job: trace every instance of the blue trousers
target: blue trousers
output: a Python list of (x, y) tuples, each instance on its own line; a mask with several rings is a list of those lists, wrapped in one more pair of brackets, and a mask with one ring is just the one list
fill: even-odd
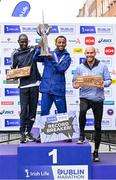
[(50, 111), (52, 104), (54, 103), (56, 107), (58, 113), (63, 113), (67, 112), (66, 99), (66, 97), (64, 96), (59, 96), (47, 93), (42, 93), (41, 108), (41, 113), (42, 117), (44, 115), (48, 115)]

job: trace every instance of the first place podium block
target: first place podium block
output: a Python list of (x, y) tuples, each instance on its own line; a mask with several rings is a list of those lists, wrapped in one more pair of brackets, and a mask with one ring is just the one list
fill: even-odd
[(69, 143), (63, 142), (58, 142), (54, 143), (46, 143), (40, 144), (32, 143), (28, 144), (20, 145), (18, 149), (18, 178), (21, 179), (37, 179), (56, 180), (79, 179), (88, 180), (86, 179), (91, 179), (91, 146), (87, 143), (80, 145), (76, 144), (76, 142)]

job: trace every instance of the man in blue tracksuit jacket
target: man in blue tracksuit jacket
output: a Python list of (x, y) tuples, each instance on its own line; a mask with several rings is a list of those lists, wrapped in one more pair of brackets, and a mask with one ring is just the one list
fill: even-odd
[(65, 48), (67, 40), (66, 39), (64, 36), (58, 36), (56, 39), (55, 46), (56, 44), (56, 48), (52, 53), (52, 57), (46, 57), (42, 58), (38, 56), (38, 61), (43, 61), (44, 68), (42, 78), (40, 85), (40, 92), (42, 93), (41, 106), (41, 116), (46, 115), (48, 115), (50, 112), (51, 107), (54, 101), (58, 113), (63, 113), (67, 112), (66, 97), (65, 98), (66, 91), (66, 87), (65, 72), (69, 67), (71, 63), (71, 59), (70, 55)]
[[(84, 132), (86, 121), (86, 114), (88, 110), (88, 109), (92, 108), (92, 109), (94, 116), (95, 137), (95, 150), (93, 154), (93, 160), (95, 161), (99, 161), (98, 150), (100, 145), (101, 137), (101, 124), (103, 112), (104, 91), (104, 87), (108, 87), (110, 86), (112, 82), (110, 74), (106, 65), (102, 63), (98, 60), (95, 58), (96, 52), (94, 47), (88, 47), (87, 49), (86, 47), (85, 53), (86, 59), (84, 63), (78, 66), (74, 75), (73, 80), (73, 86), (76, 90), (77, 89), (79, 88), (80, 104), (79, 122), (80, 130), (80, 138), (78, 141), (78, 143), (83, 143), (85, 138), (85, 134)], [(99, 76), (102, 77), (102, 81), (103, 80), (100, 86), (101, 87), (80, 87), (80, 85), (75, 81), (77, 77), (81, 76), (85, 76), (87, 75)]]

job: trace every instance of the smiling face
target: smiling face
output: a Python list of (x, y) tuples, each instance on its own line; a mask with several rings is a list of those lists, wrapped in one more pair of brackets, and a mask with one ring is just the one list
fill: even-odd
[(56, 39), (56, 43), (55, 44), (57, 49), (62, 51), (63, 50), (65, 49), (66, 45), (66, 38), (61, 36), (60, 36)]
[(21, 35), (19, 38), (18, 42), (21, 49), (26, 49), (28, 45), (28, 37), (25, 35)]
[(85, 54), (86, 58), (88, 63), (93, 63), (95, 60), (96, 52), (94, 47), (88, 47), (87, 49), (86, 47)]

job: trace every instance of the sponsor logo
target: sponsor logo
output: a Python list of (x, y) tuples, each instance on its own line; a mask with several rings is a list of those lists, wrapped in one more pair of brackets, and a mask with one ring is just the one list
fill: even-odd
[(84, 61), (87, 59), (85, 57), (81, 57), (80, 59), (79, 57), (79, 64), (84, 63)]
[(75, 26), (59, 26), (59, 31), (60, 33), (69, 34), (75, 34), (76, 31)]
[(96, 49), (96, 53), (98, 53), (99, 55), (100, 51), (97, 47)]
[(80, 26), (80, 34), (95, 34), (96, 32), (95, 26)]
[(101, 62), (107, 65), (107, 66), (111, 66), (112, 64), (112, 59), (110, 58), (102, 57), (100, 58), (101, 57), (98, 58), (100, 61)]
[(115, 102), (113, 101), (104, 101), (104, 105), (115, 105)]
[(79, 38), (75, 39), (70, 39), (69, 42), (70, 43), (80, 44), (81, 43)]
[(116, 75), (116, 70), (114, 68), (111, 72), (110, 70), (110, 74), (112, 75)]
[(17, 104), (20, 105), (20, 101), (18, 101)]
[(110, 120), (108, 119), (102, 119), (102, 123), (101, 121), (102, 126), (111, 126)]
[(75, 74), (76, 72), (76, 70), (72, 70), (71, 73), (71, 74)]
[(72, 90), (70, 89), (71, 90), (66, 90), (66, 95), (69, 96), (74, 96), (74, 92), (72, 88)]
[(76, 39), (76, 44), (80, 44), (81, 43), (79, 38)]
[(29, 2), (25, 1), (22, 1), (18, 3), (15, 7), (13, 11), (12, 16), (17, 17), (26, 17), (30, 11), (31, 8)]
[(85, 44), (88, 45), (94, 45), (95, 43), (95, 38), (92, 36), (87, 36), (89, 37), (85, 37)]
[(79, 105), (79, 101), (77, 100), (78, 101), (76, 101), (71, 102), (70, 100), (69, 104), (70, 106), (74, 106), (77, 105), (75, 106)]
[(73, 51), (75, 53), (83, 53), (84, 49), (83, 51), (83, 48), (74, 48)]
[[(13, 43), (13, 44), (18, 42), (14, 40), (13, 40), (9, 37), (5, 37), (3, 38), (5, 39), (0, 41), (2, 43)], [(6, 48), (4, 48), (4, 52), (8, 52), (10, 50), (11, 52), (12, 49), (8, 47)]]
[(114, 113), (113, 109), (108, 109), (107, 112), (107, 114), (111, 116), (111, 115), (115, 114)]
[(107, 39), (103, 38), (102, 38), (98, 40), (98, 43), (109, 43), (107, 44), (112, 43), (112, 39), (108, 38)]
[(19, 126), (20, 126), (20, 120), (18, 119), (5, 119), (5, 127)]
[(39, 115), (41, 114), (41, 111), (37, 111), (36, 114)]
[(18, 96), (19, 94), (19, 89), (17, 88), (5, 88), (5, 96)]
[(55, 116), (50, 116), (52, 117), (48, 117), (46, 118), (47, 122), (52, 122), (57, 121), (57, 117)]
[(93, 126), (94, 124), (94, 120), (92, 118), (87, 118), (86, 125), (87, 126)]
[(80, 34), (112, 34), (112, 27), (108, 27), (96, 26), (80, 26)]
[(58, 26), (54, 25), (50, 26), (51, 28), (51, 33), (59, 33)]
[(14, 105), (14, 101), (1, 101), (1, 105)]
[(3, 80), (3, 84), (18, 84), (18, 80), (9, 80), (11, 81), (7, 80)]
[(109, 89), (104, 89), (104, 95), (107, 97), (111, 97), (112, 95), (112, 89), (108, 88)]
[[(76, 167), (72, 166), (65, 166), (67, 167), (63, 166), (65, 167), (62, 166), (57, 169), (57, 174), (56, 179), (67, 179), (65, 180), (69, 179), (73, 180), (71, 179), (84, 179), (82, 180), (88, 179), (88, 170), (86, 165), (84, 166), (85, 165), (81, 166), (74, 166)], [(56, 167), (55, 168), (56, 170)]]
[(4, 65), (11, 65), (12, 63), (12, 61), (10, 57), (4, 57)]
[(36, 39), (35, 38), (35, 43), (39, 43), (41, 41), (41, 37)]
[(102, 27), (98, 26), (97, 28), (96, 26), (96, 34), (112, 34), (112, 27), (109, 27), (105, 26), (107, 27)]
[(113, 47), (108, 46), (110, 47), (105, 47), (105, 54), (108, 55), (114, 55), (115, 51), (115, 48)]
[(14, 111), (12, 110), (7, 110), (3, 109), (0, 113), (0, 114), (5, 115), (13, 115), (14, 113)]
[(22, 26), (22, 32), (36, 32), (36, 27), (24, 26)]
[[(76, 58), (75, 57), (71, 57), (71, 65), (75, 65), (74, 64), (76, 60)], [(66, 70), (66, 72), (67, 72), (67, 71)]]
[(43, 166), (31, 167), (31, 168), (27, 166), (24, 170), (24, 174), (23, 177), (29, 179), (27, 178), (32, 179), (36, 179), (34, 178), (41, 179), (60, 179), (58, 180), (63, 179), (64, 180), (71, 179), (69, 180), (76, 179), (81, 179), (85, 180), (88, 179), (88, 166), (86, 165), (70, 165), (72, 166), (66, 165), (62, 165), (64, 166), (58, 165), (59, 166), (54, 165), (56, 166), (52, 166), (52, 170), (51, 172), (51, 168), (50, 166), (46, 166), (42, 167)]
[(112, 84), (116, 84), (116, 79), (112, 79)]
[(4, 33), (21, 33), (20, 26), (18, 25), (4, 25)]

